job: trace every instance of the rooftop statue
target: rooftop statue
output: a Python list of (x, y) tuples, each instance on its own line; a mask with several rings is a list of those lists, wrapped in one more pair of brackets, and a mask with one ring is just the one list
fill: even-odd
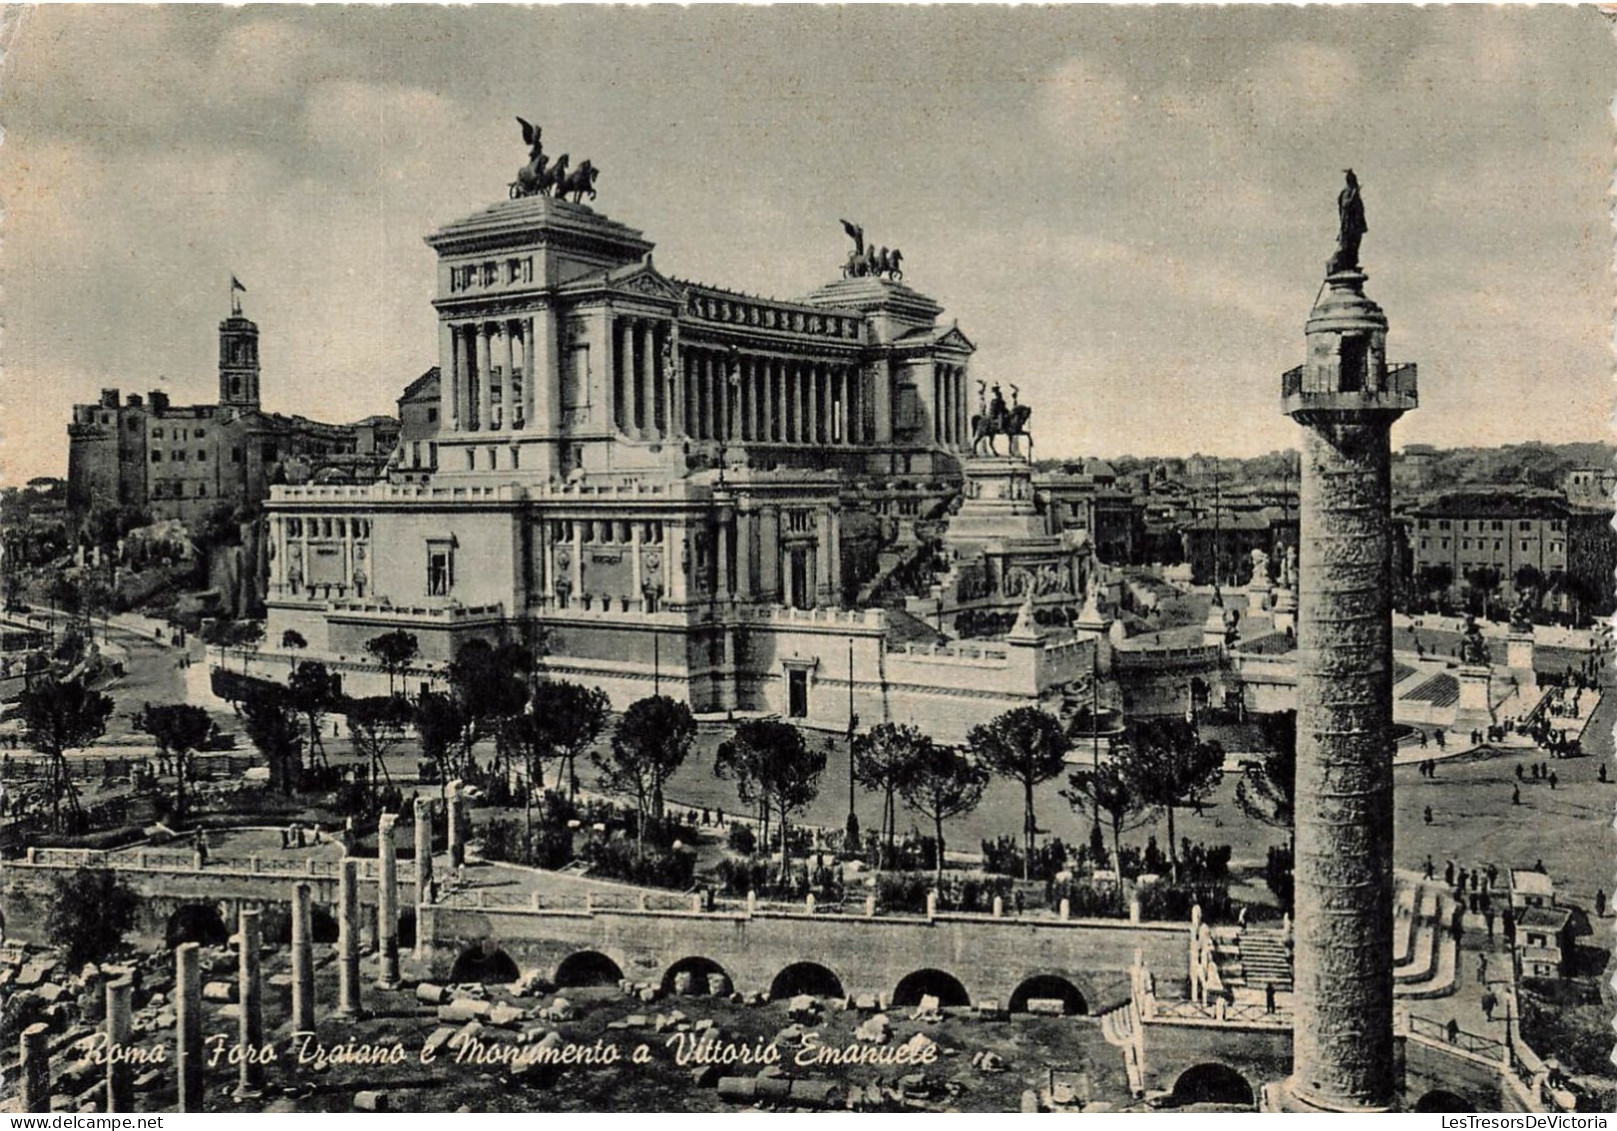
[(1486, 666), (1492, 664), (1488, 646), (1476, 621), (1474, 616), (1467, 615), (1460, 648), (1460, 659), (1463, 664)]
[(524, 141), (530, 147), (528, 163), (518, 171), (517, 180), (509, 185), (510, 199), (539, 195), (551, 195), (557, 199), (564, 199), (571, 195), (574, 203), (579, 203), (586, 193), (592, 201), (597, 195), (594, 185), (599, 171), (588, 158), (569, 171), (570, 156), (565, 153), (551, 162), (543, 151), (541, 139), (542, 128), (518, 117)]
[(864, 241), (864, 231), (862, 227), (847, 220), (840, 220), (845, 231), (856, 243), (843, 267), (843, 277), (885, 277), (895, 281), (903, 279), (901, 267), (903, 256), (899, 249), (878, 248), (873, 244), (867, 248)]
[(1359, 268), (1359, 250), (1363, 235), (1368, 231), (1358, 179), (1352, 169), (1345, 171), (1346, 184), (1338, 196), (1339, 230), (1337, 250), (1328, 263), (1327, 275)]

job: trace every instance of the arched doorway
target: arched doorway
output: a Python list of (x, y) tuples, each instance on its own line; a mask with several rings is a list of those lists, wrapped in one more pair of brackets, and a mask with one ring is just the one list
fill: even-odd
[(838, 977), (825, 966), (812, 962), (798, 962), (788, 966), (779, 972), (771, 984), (769, 995), (770, 1000), (788, 999), (801, 994), (807, 994), (822, 998), (843, 998), (847, 996)]
[(196, 942), (206, 947), (225, 946), (230, 934), (217, 907), (211, 904), (191, 904), (179, 907), (168, 918), (164, 935), (166, 945), (170, 950), (185, 942)]
[(970, 1006), (969, 995), (960, 981), (946, 972), (934, 969), (925, 969), (907, 974), (893, 991), (891, 1006), (918, 1006), (923, 996), (931, 995), (937, 998), (942, 1006)]
[(614, 985), (623, 980), (624, 976), (620, 967), (610, 957), (595, 951), (581, 951), (570, 955), (561, 962), (557, 968), (554, 980), (558, 988), (579, 987), (602, 985)]
[(1444, 1090), (1433, 1090), (1422, 1096), (1415, 1105), (1413, 1111), (1419, 1113), (1474, 1113), (1478, 1110), (1469, 1100), (1455, 1093)]
[(1239, 1072), (1222, 1063), (1204, 1063), (1185, 1070), (1176, 1081), (1172, 1093), (1173, 1101), (1176, 1106), (1201, 1103), (1255, 1106), (1255, 1096), (1250, 1084)]
[(1011, 995), (1008, 1005), (1009, 1012), (1016, 1013), (1028, 1012), (1027, 1003), (1031, 999), (1061, 1000), (1064, 1015), (1082, 1015), (1087, 1013), (1087, 1002), (1079, 989), (1069, 979), (1056, 975), (1036, 975), (1023, 980)]
[(507, 953), (491, 940), (485, 940), (467, 948), (457, 959), (452, 969), (449, 980), (452, 984), (469, 983), (504, 984), (517, 981), (520, 977), (520, 971)]
[(722, 966), (710, 959), (698, 955), (681, 959), (668, 968), (662, 981), (662, 989), (665, 994), (681, 993), (699, 995), (730, 993), (731, 980)]

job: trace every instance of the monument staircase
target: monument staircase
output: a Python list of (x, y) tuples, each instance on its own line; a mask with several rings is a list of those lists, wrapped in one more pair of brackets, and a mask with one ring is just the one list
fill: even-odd
[[(1395, 895), (1393, 946), (1395, 997), (1406, 1000), (1423, 1000), (1447, 996), (1455, 991), (1460, 948), (1447, 927), (1454, 912), (1454, 901), (1437, 886), (1399, 876)], [(1251, 999), (1272, 982), (1277, 993), (1293, 990), (1293, 953), (1282, 930), (1221, 927), (1212, 929), (1213, 956), (1222, 982), (1238, 999)]]

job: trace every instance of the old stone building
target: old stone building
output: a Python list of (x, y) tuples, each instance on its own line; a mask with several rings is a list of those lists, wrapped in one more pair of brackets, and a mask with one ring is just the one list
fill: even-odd
[(175, 518), (195, 526), (224, 505), (233, 507), (261, 504), (273, 482), (304, 482), (324, 475), (351, 482), (367, 482), (382, 471), (398, 440), (398, 424), (387, 416), (373, 417), (354, 425), (327, 424), (300, 416), (265, 412), (260, 405), (259, 328), (235, 307), (219, 326), (218, 399), (212, 404), (174, 405), (162, 390), (122, 397), (118, 389), (105, 389), (97, 403), (75, 405), (70, 426), (68, 497), (71, 518), (80, 522), (94, 505), (132, 506), (148, 512), (154, 522)]
[[(349, 681), (375, 679), (362, 659), (366, 639), (396, 628), (416, 634), (422, 651), (420, 682), (430, 683), (467, 639), (543, 637), (549, 673), (603, 687), (619, 705), (656, 691), (688, 699), (698, 712), (770, 711), (825, 727), (914, 717), (955, 736), (1000, 709), (1058, 698), (1095, 671), (1098, 633), (1075, 630), (1090, 555), (1086, 541), (1050, 531), (1035, 501), (1027, 455), (984, 460), (978, 487), (961, 507), (972, 443), (971, 342), (932, 299), (888, 271), (857, 270), (789, 302), (665, 276), (643, 234), (579, 204), (535, 194), (497, 203), (426, 237), (438, 256), (439, 361), (400, 398), (403, 437), (387, 483), (273, 487), (268, 640), (292, 628)], [(995, 391), (995, 412), (1021, 426), (1029, 412)], [(950, 508), (976, 515), (963, 539)], [(933, 625), (905, 610), (919, 599)], [(288, 670), (264, 653), (266, 673)]]

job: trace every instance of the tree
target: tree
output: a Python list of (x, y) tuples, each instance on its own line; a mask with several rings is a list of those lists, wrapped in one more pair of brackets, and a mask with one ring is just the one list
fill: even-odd
[(972, 812), (980, 802), (989, 779), (989, 772), (954, 748), (935, 745), (929, 742), (908, 771), (901, 788), (904, 799), (911, 808), (933, 821), (936, 839), (936, 883), (941, 892), (943, 881), (945, 841), (943, 831), (943, 821)]
[(332, 678), (325, 665), (317, 661), (304, 661), (297, 664), (289, 680), (288, 689), (292, 705), (302, 716), (307, 726), (310, 745), (310, 761), (312, 766), (315, 750), (319, 751), (322, 762), (326, 762), (326, 752), (322, 737), (324, 719), (334, 699)]
[(62, 806), (66, 801), (70, 820), (76, 825), (82, 816), (77, 792), (64, 752), (86, 745), (102, 734), (114, 707), (112, 698), (90, 688), (83, 678), (59, 680), (48, 677), (29, 679), (17, 705), (29, 744), (49, 758), (47, 789), (52, 810), (52, 828), (64, 832)]
[(192, 772), (191, 755), (206, 746), (213, 730), (213, 724), (206, 711), (199, 706), (183, 704), (147, 705), (136, 720), (137, 727), (152, 737), (167, 759), (172, 759), (176, 775), (175, 819), (183, 823), (187, 814), (186, 783)]
[(886, 847), (886, 864), (893, 857), (896, 832), (896, 799), (909, 782), (920, 762), (932, 753), (932, 740), (913, 725), (881, 723), (853, 740), (853, 777), (865, 789), (881, 794), (883, 799), (881, 831)]
[(972, 728), (968, 735), (968, 745), (979, 762), (994, 772), (1012, 779), (1022, 785), (1024, 794), (1024, 879), (1030, 878), (1037, 826), (1034, 805), (1034, 791), (1037, 786), (1059, 774), (1065, 766), (1064, 756), (1070, 747), (1070, 741), (1055, 717), (1036, 707), (1020, 707), (1004, 713), (986, 723)]
[(463, 713), (462, 760), (469, 765), (475, 744), (498, 728), (498, 720), (521, 712), (528, 697), (528, 678), (534, 667), (531, 652), (519, 645), (504, 643), (497, 647), (481, 640), (472, 640), (463, 645), (450, 665), (447, 673), (453, 693)]
[[(301, 696), (312, 693), (309, 688), (296, 686), (307, 668), (324, 666), (300, 664), (293, 680), (294, 687), (286, 690), (271, 684), (249, 684), (240, 706), (247, 735), (254, 746), (264, 757), (269, 770), (271, 789), (288, 796), (300, 785), (302, 736), (299, 718), (310, 718), (311, 734), (316, 734), (327, 698), (321, 698), (317, 704)], [(305, 676), (304, 683), (312, 685), (313, 681)], [(324, 689), (329, 696), (329, 682)]]
[(1297, 741), (1296, 712), (1292, 710), (1259, 716), (1259, 723), (1268, 748), (1261, 760), (1247, 765), (1236, 787), (1235, 800), (1246, 815), (1272, 827), (1287, 830), (1289, 847), (1294, 853), (1295, 835), (1296, 746)]
[(45, 927), (49, 942), (64, 952), (64, 961), (70, 967), (79, 968), (88, 963), (99, 963), (114, 957), (122, 945), (124, 936), (134, 925), (141, 899), (108, 868), (79, 870), (54, 878)]
[(419, 654), (419, 642), (415, 635), (402, 629), (398, 629), (369, 639), (365, 645), (365, 650), (388, 675), (390, 697), (395, 693), (394, 686), (395, 677), (404, 673)]
[(632, 703), (616, 727), (607, 753), (595, 753), (595, 759), (603, 774), (603, 786), (610, 792), (632, 796), (637, 806), (637, 851), (643, 854), (645, 827), (649, 819), (663, 817), (663, 787), (683, 763), (696, 734), (696, 723), (688, 705), (665, 696), (651, 696)]
[[(1086, 809), (1107, 816), (1112, 832), (1112, 866), (1121, 883), (1121, 834), (1134, 818), (1145, 810), (1145, 805), (1132, 783), (1116, 762), (1108, 762), (1094, 768), (1069, 774), (1069, 787), (1061, 792), (1077, 812)], [(1095, 836), (1099, 835), (1098, 823), (1095, 827)]]
[(1217, 742), (1203, 742), (1194, 727), (1180, 718), (1141, 720), (1131, 725), (1126, 749), (1122, 752), (1122, 769), (1145, 804), (1165, 811), (1168, 822), (1169, 851), (1173, 880), (1179, 877), (1178, 846), (1175, 834), (1175, 810), (1179, 807), (1198, 803), (1215, 788), (1221, 777), (1225, 752)]
[(566, 681), (551, 681), (534, 687), (531, 710), (534, 715), (544, 720), (549, 740), (560, 756), (558, 771), (558, 791), (564, 786), (570, 799), (575, 795), (577, 783), (576, 757), (593, 747), (605, 730), (610, 716), (610, 699), (598, 688), (589, 688)]
[(379, 789), (379, 781), (384, 777), (392, 781), (384, 759), (404, 740), (404, 727), (410, 713), (408, 706), (392, 696), (377, 696), (349, 700), (344, 709), (354, 746), (366, 757), (373, 790)]
[[(294, 629), (286, 629), (281, 636), (280, 645), (283, 650), (290, 652), (307, 649), (308, 643), (305, 637)], [(296, 672), (297, 661), (292, 659), (290, 671)]]
[(761, 802), (766, 812), (773, 812), (780, 817), (781, 877), (784, 882), (789, 876), (790, 857), (788, 828), (791, 815), (806, 808), (818, 794), (818, 784), (827, 762), (826, 748), (807, 745), (796, 727), (774, 719), (748, 720), (738, 727), (732, 740), (721, 745), (715, 761), (715, 774), (735, 781), (743, 803)]
[(417, 698), (412, 709), (412, 720), (425, 757), (431, 761), (436, 768), (442, 791), (446, 797), (447, 783), (452, 773), (453, 754), (467, 726), (465, 715), (457, 699), (447, 694), (428, 691)]
[(537, 713), (525, 713), (506, 717), (500, 721), (496, 735), (496, 744), (502, 749), (505, 765), (521, 764), (526, 780), (524, 792), (524, 828), (530, 844), (532, 833), (532, 798), (535, 788), (542, 786), (545, 760), (558, 754), (551, 741), (545, 719)]

